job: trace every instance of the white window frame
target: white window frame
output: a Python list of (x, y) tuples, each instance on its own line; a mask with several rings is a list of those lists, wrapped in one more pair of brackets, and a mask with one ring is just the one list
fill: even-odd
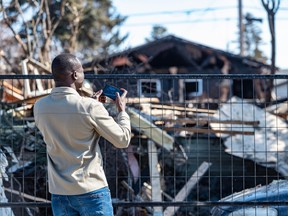
[[(142, 96), (149, 97), (156, 97), (160, 98), (161, 94), (161, 84), (160, 80), (156, 79), (141, 79), (137, 81), (137, 91), (139, 95), (137, 96), (144, 97)], [(143, 93), (142, 90), (142, 83), (145, 83), (143, 82), (148, 83), (152, 83), (152, 82), (156, 83), (156, 93)]]
[[(184, 81), (185, 87), (187, 83), (193, 83), (198, 82), (198, 91), (193, 92), (189, 93), (185, 92), (185, 95), (194, 97), (201, 96), (203, 93), (203, 80), (201, 79), (185, 79)], [(186, 88), (182, 89), (185, 90), (186, 90)]]

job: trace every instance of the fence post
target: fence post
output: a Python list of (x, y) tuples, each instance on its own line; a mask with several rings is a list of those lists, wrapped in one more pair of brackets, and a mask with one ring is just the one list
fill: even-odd
[[(152, 195), (152, 201), (157, 201), (162, 202), (162, 198), (160, 176), (158, 169), (158, 158), (156, 145), (153, 141), (149, 139), (148, 141), (149, 159), (150, 176)], [(163, 214), (163, 210), (161, 206), (156, 206), (155, 208), (154, 206), (153, 216), (162, 216)]]

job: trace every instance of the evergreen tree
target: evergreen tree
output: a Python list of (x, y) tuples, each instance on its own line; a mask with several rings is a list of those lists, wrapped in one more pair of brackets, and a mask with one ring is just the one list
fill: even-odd
[(248, 13), (247, 13), (245, 17), (244, 29), (245, 33), (245, 47), (246, 55), (256, 60), (263, 62), (263, 63), (267, 61), (267, 59), (263, 52), (260, 48), (263, 43), (262, 44), (262, 39), (261, 35), (262, 31), (258, 24), (262, 22), (262, 19), (255, 18), (252, 14)]
[(149, 42), (154, 41), (163, 37), (167, 35), (168, 34), (167, 29), (166, 27), (159, 25), (154, 25), (150, 34), (150, 38), (145, 38), (146, 42)]
[[(119, 26), (124, 22), (126, 18), (121, 16), (117, 13), (110, 0), (68, 0), (65, 10), (65, 15), (55, 32), (55, 35), (59, 40), (64, 48), (68, 52), (73, 52), (78, 51), (87, 56), (103, 54), (108, 54), (111, 50), (116, 48), (126, 39), (127, 35), (120, 37), (119, 30)], [(52, 15), (56, 17), (57, 13)], [(53, 6), (60, 7), (56, 5)]]

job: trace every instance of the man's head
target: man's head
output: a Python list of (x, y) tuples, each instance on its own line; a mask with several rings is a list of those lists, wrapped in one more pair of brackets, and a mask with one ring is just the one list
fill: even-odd
[(78, 58), (75, 56), (66, 52), (55, 57), (53, 61), (52, 62), (51, 68), (52, 70), (53, 78), (57, 87), (64, 86), (72, 87), (76, 89), (77, 90), (81, 88), (84, 80), (84, 75), (82, 65)]

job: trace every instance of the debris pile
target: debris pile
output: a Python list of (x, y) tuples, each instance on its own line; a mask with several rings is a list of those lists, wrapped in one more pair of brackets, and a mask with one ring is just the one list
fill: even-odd
[[(272, 167), (284, 176), (288, 176), (288, 156), (287, 154), (288, 146), (287, 142), (288, 138), (288, 133), (287, 122), (282, 118), (274, 114), (272, 114), (244, 100), (240, 100), (239, 98), (233, 97), (219, 108), (213, 117), (228, 121), (233, 119), (235, 121), (242, 121), (244, 124), (236, 124), (210, 123), (211, 127), (215, 130), (221, 129), (225, 130), (238, 131), (240, 133), (230, 137), (226, 134), (215, 133), (218, 137), (227, 137), (224, 143), (226, 147), (226, 152), (235, 156), (247, 159), (252, 160), (261, 165), (267, 167)], [(248, 122), (255, 122), (255, 124), (245, 124)]]
[[(125, 201), (137, 202), (146, 201), (158, 202), (171, 201), (210, 201), (219, 199), (219, 193), (218, 182), (223, 180), (226, 173), (230, 171), (229, 178), (234, 178), (232, 165), (227, 156), (236, 158), (233, 166), (237, 166), (237, 158), (241, 158), (242, 171), (250, 167), (244, 167), (243, 159), (254, 162), (261, 166), (270, 168), (284, 176), (288, 176), (288, 161), (286, 153), (287, 145), (287, 110), (270, 107), (262, 109), (253, 104), (241, 99), (233, 97), (225, 103), (220, 102), (217, 110), (197, 108), (190, 102), (179, 104), (172, 104), (160, 102), (158, 98), (128, 98), (127, 111), (130, 115), (133, 135), (130, 147), (126, 149), (116, 149), (105, 140), (100, 139), (100, 145), (103, 152), (104, 166), (114, 202)], [(34, 103), (37, 99), (49, 93), (52, 85), (35, 80), (36, 89), (23, 92), (9, 83), (3, 80), (0, 113), (1, 130), (0, 147), (0, 196), (1, 202), (49, 202), (50, 198), (47, 188), (46, 147), (41, 134), (35, 126), (32, 112)], [(116, 215), (132, 215), (136, 212), (142, 215), (151, 215), (157, 213), (167, 215), (181, 215), (181, 207), (139, 207), (135, 208), (117, 207)], [(42, 211), (36, 207), (30, 208), (24, 208), (29, 216)], [(116, 116), (115, 105), (105, 104), (111, 114)], [(1, 211), (6, 211), (2, 215), (11, 215), (11, 208), (0, 208)], [(30, 60), (29, 62), (36, 67), (44, 67)], [(207, 192), (199, 194), (199, 187)], [(219, 155), (224, 158), (219, 162)], [(215, 187), (210, 182), (214, 182)], [(232, 187), (228, 183), (227, 187)], [(223, 185), (223, 190), (227, 185)], [(8, 196), (13, 198), (8, 200)]]

